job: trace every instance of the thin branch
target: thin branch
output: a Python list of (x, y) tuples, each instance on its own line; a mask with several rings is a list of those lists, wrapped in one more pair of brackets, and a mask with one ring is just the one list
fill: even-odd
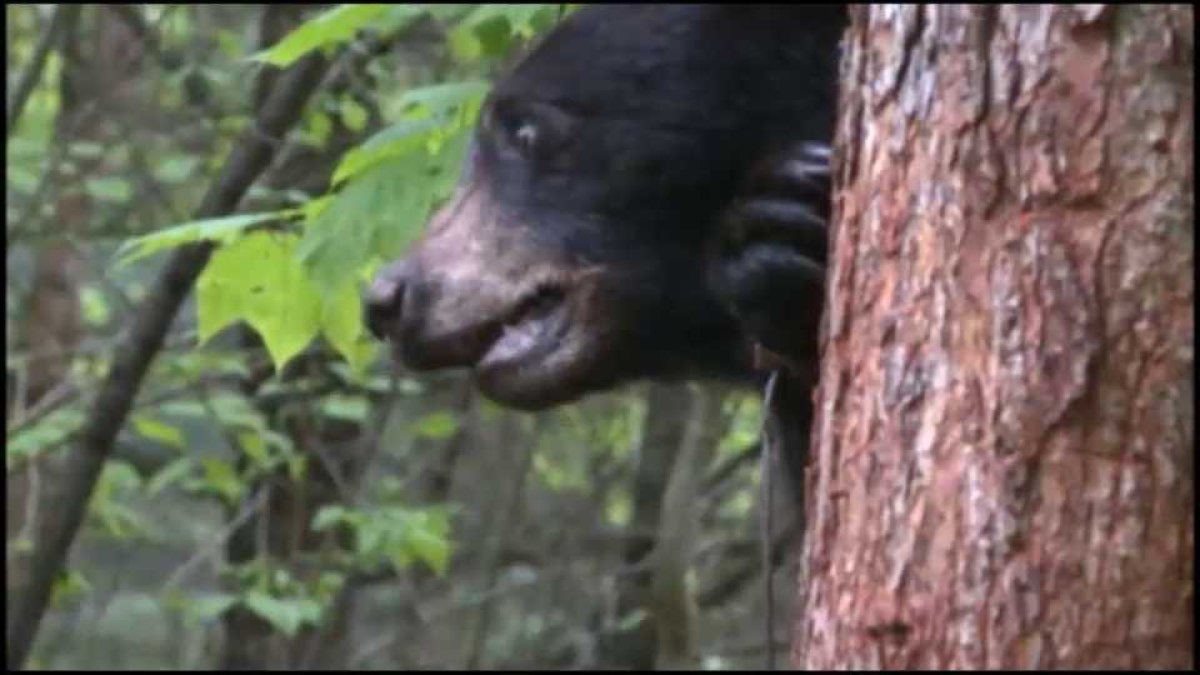
[(761, 443), (758, 439), (746, 446), (735, 455), (727, 459), (705, 478), (702, 492), (706, 494), (720, 487), (722, 483), (744, 466), (750, 464), (759, 457), (761, 449)]
[(21, 431), (37, 422), (42, 418), (74, 400), (80, 392), (78, 388), (68, 380), (64, 379), (58, 383), (6, 427), (6, 438), (11, 438)]
[[(716, 607), (726, 602), (743, 590), (747, 585), (762, 574), (762, 561), (753, 547), (747, 546), (741, 561), (727, 574), (697, 594), (696, 604), (703, 609)], [(786, 528), (773, 539), (770, 561), (773, 570), (783, 564), (796, 539), (801, 535), (801, 523), (797, 522)]]
[(216, 536), (207, 541), (187, 560), (173, 571), (161, 587), (159, 593), (163, 594), (178, 587), (184, 578), (201, 562), (220, 552), (222, 546), (232, 533), (260, 510), (265, 503), (267, 492), (263, 491), (254, 496), (251, 500), (241, 506), (237, 515), (223, 526)]
[(37, 43), (32, 60), (21, 75), (7, 110), (7, 121), (6, 138), (11, 138), (30, 96), (40, 79), (50, 52), (53, 48), (63, 28), (79, 14), (80, 5), (60, 5), (55, 7), (53, 16)]

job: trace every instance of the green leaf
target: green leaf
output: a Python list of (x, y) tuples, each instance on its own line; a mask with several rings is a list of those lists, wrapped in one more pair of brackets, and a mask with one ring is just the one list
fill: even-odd
[(414, 423), (413, 432), (416, 436), (435, 440), (447, 438), (458, 429), (459, 425), (453, 414), (447, 411), (438, 411), (425, 416)]
[(312, 529), (317, 532), (325, 531), (340, 523), (349, 520), (346, 507), (339, 505), (329, 505), (321, 508), (313, 518)]
[(234, 320), (243, 319), (260, 334), (277, 369), (282, 367), (314, 338), (321, 324), (322, 302), (305, 269), (295, 257), (296, 236), (282, 233), (254, 232), (216, 251), (197, 283), (198, 329), (200, 340), (204, 342)]
[(175, 415), (188, 418), (205, 418), (208, 416), (206, 408), (200, 401), (194, 400), (175, 400), (163, 403), (159, 408), (160, 412), (164, 414)]
[(361, 422), (365, 420), (369, 411), (368, 401), (362, 396), (331, 395), (322, 400), (320, 404), (321, 413), (326, 416), (352, 422)]
[(25, 194), (31, 194), (35, 189), (39, 182), (39, 175), (27, 167), (23, 167), (10, 163), (6, 168), (6, 183), (8, 187), (18, 192)]
[(319, 622), (321, 614), (321, 606), (314, 600), (307, 598), (278, 598), (257, 590), (250, 590), (243, 599), (244, 605), (275, 628), (289, 637), (294, 636), (303, 625), (315, 625)]
[(632, 514), (632, 505), (630, 496), (627, 492), (614, 490), (610, 492), (607, 498), (604, 511), (606, 519), (610, 524), (621, 527), (626, 526), (630, 521)]
[(132, 188), (128, 181), (121, 178), (111, 177), (88, 178), (84, 182), (84, 191), (95, 200), (117, 203), (125, 203), (132, 197)]
[[(378, 19), (392, 8), (387, 5), (373, 4), (345, 4), (331, 9), (302, 24), (269, 49), (251, 58), (279, 67), (286, 67), (313, 50), (331, 47), (353, 39), (357, 31)], [(421, 11), (417, 8), (411, 8), (411, 17), (416, 18)]]
[(359, 103), (351, 98), (344, 98), (341, 103), (341, 113), (342, 119), (346, 127), (350, 130), (357, 133), (363, 131), (366, 127), (369, 118), (368, 111)]
[(362, 144), (346, 153), (333, 174), (332, 183), (337, 185), (387, 160), (410, 155), (424, 148), (431, 131), (438, 128), (443, 122), (433, 119), (407, 119), (380, 131)]
[(74, 570), (65, 570), (56, 576), (52, 586), (50, 603), (52, 608), (61, 608), (65, 605), (86, 596), (91, 590), (90, 584), (80, 571)]
[[(339, 170), (349, 177), (364, 171), (346, 184), (313, 221), (307, 223), (299, 254), (311, 271), (313, 282), (330, 293), (351, 278), (371, 260), (398, 258), (418, 236), (434, 208), (450, 194), (456, 182), (469, 137), (467, 125), (438, 126), (429, 120), (418, 120), (399, 125), (383, 132), (370, 142), (349, 154)], [(430, 157), (426, 148), (437, 144), (436, 154)], [(349, 353), (349, 341), (340, 341), (344, 353)]]
[(731, 417), (728, 429), (718, 445), (718, 457), (723, 458), (731, 457), (758, 440), (762, 422), (762, 412), (759, 397), (739, 394), (727, 398), (724, 402), (724, 407)]
[(183, 456), (172, 461), (161, 469), (147, 482), (145, 490), (148, 495), (153, 497), (167, 487), (180, 482), (191, 474), (195, 466), (195, 460), (189, 456)]
[(290, 209), (267, 213), (244, 214), (194, 221), (166, 228), (150, 234), (131, 239), (124, 243), (116, 253), (118, 267), (125, 265), (163, 250), (203, 240), (222, 242), (232, 241), (249, 227), (274, 220), (292, 217), (297, 211)]
[(239, 498), (243, 488), (242, 482), (232, 467), (226, 462), (213, 457), (205, 457), (200, 459), (200, 463), (203, 470), (203, 485), (207, 488), (221, 496), (230, 505), (234, 505)]
[(357, 284), (352, 280), (345, 284), (341, 290), (331, 298), (327, 298), (322, 318), (322, 333), (331, 346), (347, 361), (353, 376), (360, 377), (365, 373), (368, 365), (375, 359), (378, 349), (377, 343), (366, 334), (362, 313), (362, 304)]
[(214, 620), (220, 617), (237, 602), (237, 597), (231, 594), (223, 593), (202, 593), (195, 599), (185, 604), (187, 613), (200, 622), (206, 622)]
[[(378, 167), (346, 185), (317, 219), (306, 226), (299, 254), (317, 286), (331, 294), (344, 288), (346, 283), (357, 280), (357, 271), (375, 257), (390, 258), (401, 253), (393, 247), (396, 241), (410, 242), (416, 238), (432, 206), (432, 196), (429, 189), (430, 177), (420, 156), (391, 161)], [(391, 241), (381, 241), (382, 232), (388, 232)]]
[(179, 183), (191, 177), (202, 161), (195, 157), (179, 155), (166, 158), (154, 170), (154, 176), (160, 181), (170, 184)]
[(510, 51), (517, 41), (526, 40), (547, 29), (555, 22), (560, 6), (553, 4), (488, 4), (479, 6), (462, 19), (450, 34), (450, 44), (452, 52), (458, 59), (469, 62), (484, 57), (500, 56)]
[(243, 395), (232, 393), (224, 393), (215, 395), (209, 397), (207, 402), (208, 408), (201, 407), (204, 412), (203, 417), (209, 417), (208, 409), (215, 411), (218, 419), (229, 428), (248, 428), (262, 430), (266, 429), (266, 421), (261, 412)]
[(6, 438), (6, 465), (11, 466), (31, 457), (35, 457), (49, 448), (56, 447), (77, 431), (84, 417), (79, 409), (67, 407), (53, 411), (34, 424), (23, 429), (14, 435)]
[[(361, 145), (346, 154), (334, 173), (333, 182), (337, 184), (388, 160), (412, 156), (445, 155), (440, 149), (447, 138), (457, 135), (468, 136), (477, 118), (489, 85), (481, 81), (467, 81), (436, 85), (408, 90), (396, 103), (402, 117), (399, 122), (375, 134)], [(425, 168), (432, 170), (442, 167), (441, 157), (425, 159)], [(461, 160), (461, 156), (448, 158), (457, 165)]]
[(103, 293), (93, 286), (87, 285), (80, 290), (80, 298), (82, 313), (88, 324), (95, 326), (102, 326), (107, 322), (110, 316), (108, 304)]
[(482, 99), (490, 89), (490, 83), (480, 80), (446, 83), (410, 89), (405, 92), (398, 100), (398, 104), (402, 109), (417, 108), (424, 110), (431, 116), (442, 115), (463, 105)]
[(104, 498), (112, 497), (119, 493), (129, 493), (141, 489), (143, 481), (139, 473), (127, 461), (113, 460), (105, 463), (98, 483), (97, 492)]
[(424, 511), (413, 513), (408, 519), (406, 535), (406, 542), (416, 557), (422, 560), (439, 575), (444, 574), (448, 566), (451, 548), (448, 536), (449, 522), (446, 513)]
[(235, 31), (223, 29), (216, 30), (216, 40), (218, 49), (223, 55), (232, 60), (239, 59), (244, 52), (244, 48), (238, 35)]
[(252, 466), (260, 469), (267, 470), (272, 467), (273, 462), (266, 443), (262, 437), (252, 431), (247, 431), (237, 434), (237, 438), (240, 446), (245, 455), (251, 460)]
[(135, 415), (132, 420), (132, 424), (137, 432), (145, 437), (179, 449), (184, 449), (184, 438), (182, 434), (177, 428), (155, 419), (142, 415)]
[(105, 147), (97, 143), (86, 141), (76, 141), (71, 143), (68, 148), (68, 153), (71, 157), (75, 157), (85, 159), (95, 159), (101, 157), (105, 154)]
[(307, 141), (316, 148), (323, 148), (326, 144), (333, 129), (333, 123), (328, 114), (320, 111), (316, 111), (307, 116), (306, 132), (305, 136)]

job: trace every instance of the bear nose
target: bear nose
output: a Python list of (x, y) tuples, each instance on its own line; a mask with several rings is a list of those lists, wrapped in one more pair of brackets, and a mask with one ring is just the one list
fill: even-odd
[(406, 286), (410, 283), (412, 265), (406, 260), (389, 265), (379, 272), (366, 291), (364, 298), (364, 314), (368, 330), (379, 340), (386, 340), (392, 332), (400, 319)]

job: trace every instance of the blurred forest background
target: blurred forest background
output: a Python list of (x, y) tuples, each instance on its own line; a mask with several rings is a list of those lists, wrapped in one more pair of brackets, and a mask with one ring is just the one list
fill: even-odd
[[(561, 5), (351, 6), (242, 5), (7, 5), (6, 298), (7, 598), (37, 577), (29, 558), (61, 505), (87, 498), (63, 487), (73, 451), (125, 329), (135, 323), (173, 251), (202, 240), (219, 243), (175, 320), (108, 452), (65, 566), (58, 574), (27, 666), (39, 668), (522, 668), (653, 667), (665, 641), (697, 645), (696, 668), (758, 667), (765, 645), (758, 536), (758, 394), (697, 385), (641, 385), (537, 415), (507, 412), (480, 398), (464, 375), (399, 373), (362, 329), (358, 293), (381, 263), (401, 255), (454, 184), (466, 139), (491, 80), (573, 7)], [(325, 62), (321, 78), (290, 131), (273, 138), (256, 121), (285, 72), (309, 58)], [(210, 218), (199, 205), (219, 181), (231, 181), (227, 162), (248, 139), (266, 141), (274, 157), (231, 214)], [(776, 640), (782, 645), (791, 622), (793, 514), (780, 505), (776, 520)]]

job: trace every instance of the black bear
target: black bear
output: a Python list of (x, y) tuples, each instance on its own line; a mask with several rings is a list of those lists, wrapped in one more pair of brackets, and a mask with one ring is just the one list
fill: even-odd
[(581, 9), (558, 25), (494, 89), (485, 103), (456, 196), (436, 214), (410, 256), (383, 269), (367, 293), (367, 318), (372, 332), (393, 342), (397, 358), (415, 369), (470, 367), (484, 394), (501, 403), (525, 409), (546, 408), (635, 378), (753, 378), (752, 349), (758, 343), (782, 358), (806, 387), (814, 383), (830, 201), (828, 147), (834, 123), (838, 45), (846, 15), (841, 8), (807, 6), (603, 5)]

